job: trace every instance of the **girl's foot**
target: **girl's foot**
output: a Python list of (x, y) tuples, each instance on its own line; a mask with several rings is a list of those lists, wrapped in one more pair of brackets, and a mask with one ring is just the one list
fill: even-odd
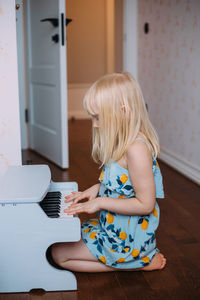
[(159, 253), (156, 253), (149, 265), (148, 265), (140, 269), (142, 270), (149, 271), (153, 270), (162, 269), (165, 267), (166, 263), (166, 259), (163, 254)]

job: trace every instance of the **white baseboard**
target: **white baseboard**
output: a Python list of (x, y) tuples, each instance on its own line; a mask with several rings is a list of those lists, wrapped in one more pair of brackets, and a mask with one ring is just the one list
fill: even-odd
[(193, 181), (198, 184), (200, 184), (200, 170), (199, 166), (194, 165), (191, 163), (182, 158), (176, 154), (173, 153), (161, 147), (161, 150), (159, 155), (159, 159), (161, 160), (181, 173)]
[(82, 119), (86, 119), (89, 118), (88, 114), (84, 111), (83, 106), (83, 98), (87, 90), (91, 85), (91, 83), (78, 83), (74, 84), (70, 83), (72, 84), (68, 84), (68, 118)]

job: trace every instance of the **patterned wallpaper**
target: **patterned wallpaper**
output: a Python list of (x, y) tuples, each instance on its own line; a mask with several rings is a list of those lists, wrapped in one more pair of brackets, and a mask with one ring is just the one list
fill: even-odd
[[(200, 1), (196, 0), (138, 0), (138, 49), (139, 79), (144, 95), (145, 99), (148, 104), (150, 117), (159, 135), (161, 146), (161, 150), (176, 158), (192, 167), (200, 176)], [(144, 34), (144, 24), (149, 22), (149, 34)]]

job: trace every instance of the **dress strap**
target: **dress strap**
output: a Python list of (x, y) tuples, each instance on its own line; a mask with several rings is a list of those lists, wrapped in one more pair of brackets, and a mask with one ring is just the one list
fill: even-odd
[(145, 140), (143, 138), (139, 137), (138, 137), (134, 139), (136, 140), (134, 141), (138, 140), (146, 144), (147, 144)]
[[(140, 137), (138, 137), (134, 139), (136, 140), (134, 141), (138, 140), (142, 142), (147, 145), (146, 141), (142, 138)], [(154, 160), (156, 160), (154, 153), (152, 152), (153, 161)]]

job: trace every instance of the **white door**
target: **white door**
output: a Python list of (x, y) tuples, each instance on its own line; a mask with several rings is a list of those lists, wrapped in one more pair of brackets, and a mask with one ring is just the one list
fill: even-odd
[(27, 14), (26, 18), (27, 24), (28, 50), (28, 69), (29, 113), (29, 124), (30, 148), (36, 151), (54, 162), (62, 168), (68, 168), (68, 137), (67, 114), (67, 91), (66, 64), (66, 49), (65, 26), (65, 0), (27, 0)]

